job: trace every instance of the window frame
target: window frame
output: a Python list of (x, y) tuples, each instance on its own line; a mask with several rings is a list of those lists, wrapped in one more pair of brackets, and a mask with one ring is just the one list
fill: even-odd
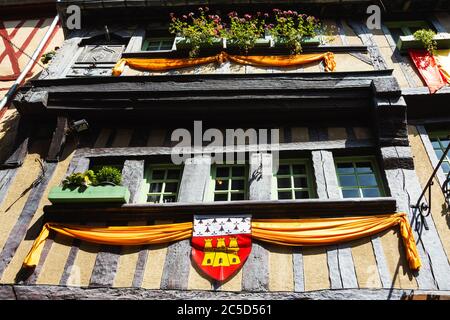
[[(210, 180), (207, 195), (206, 193), (205, 201), (210, 202), (223, 202), (244, 201), (248, 201), (249, 195), (249, 167), (247, 163), (243, 164), (212, 164), (211, 169), (210, 176)], [(244, 200), (231, 200), (231, 193), (243, 193), (241, 192), (232, 192), (230, 188), (231, 188), (230, 183), (227, 190), (223, 192), (218, 193), (228, 194), (228, 200), (224, 201), (214, 201), (214, 197), (216, 193), (215, 185), (217, 168), (222, 167), (230, 167), (228, 168), (236, 167), (244, 166)], [(227, 181), (233, 180), (233, 177), (229, 175)], [(237, 178), (242, 178), (241, 177), (235, 177)], [(237, 180), (243, 180), (239, 179)]]
[[(151, 163), (146, 165), (144, 172), (144, 176), (141, 191), (141, 203), (154, 204), (165, 204), (161, 201), (164, 195), (165, 185), (168, 182), (175, 182), (175, 179), (166, 179), (167, 175), (167, 171), (171, 169), (180, 169), (180, 175), (177, 181), (178, 185), (177, 189), (175, 193), (170, 193), (176, 195), (176, 202), (178, 202), (180, 188), (183, 175), (184, 167), (183, 165), (179, 165), (163, 163)], [(152, 182), (162, 182), (163, 184), (161, 192), (150, 192), (150, 186)], [(152, 172), (159, 169), (160, 170), (165, 170), (165, 178), (153, 180), (152, 177)], [(160, 199), (158, 203), (148, 202), (148, 197), (152, 194), (160, 194)]]
[[(441, 150), (444, 154), (446, 147), (443, 147), (443, 145), (441, 142), (441, 138), (444, 137), (448, 139), (450, 141), (449, 137), (450, 135), (450, 131), (440, 130), (435, 130), (437, 131), (432, 131), (428, 132), (428, 137), (429, 139), (435, 155), (438, 161), (440, 160), (436, 153), (436, 149), (434, 148), (432, 139), (438, 139)], [(447, 154), (446, 159), (444, 159), (442, 164), (441, 163), (441, 169), (445, 176), (446, 175), (450, 172), (450, 170), (446, 173), (444, 170), (442, 165), (445, 162), (450, 168), (450, 154)]]
[[(385, 186), (382, 178), (381, 171), (376, 160), (375, 156), (344, 156), (342, 157), (336, 157), (334, 160), (336, 176), (342, 200), (343, 199), (353, 199), (351, 198), (345, 198), (343, 194), (343, 188), (345, 189), (347, 187), (342, 187), (339, 177), (337, 165), (339, 163), (346, 163), (350, 162), (354, 164), (360, 162), (370, 162), (372, 166), (377, 184), (379, 191), (379, 197), (385, 197), (386, 193)], [(364, 197), (361, 190), (371, 188), (367, 186), (362, 188), (359, 183), (359, 179), (358, 175), (355, 170), (354, 176), (357, 178), (358, 188), (348, 188), (350, 189), (357, 190), (361, 195), (357, 198), (369, 199), (373, 197)]]
[[(306, 176), (307, 180), (307, 184), (308, 186), (307, 190), (309, 193), (309, 199), (316, 199), (317, 195), (312, 163), (309, 159), (303, 158), (299, 158), (295, 159), (280, 159), (279, 165), (290, 165), (290, 172), (289, 176), (291, 179), (291, 188), (284, 188), (288, 191), (290, 189), (293, 196), (296, 189), (302, 191), (306, 188), (295, 188), (293, 180), (294, 176), (292, 173), (292, 165), (301, 164), (305, 165), (306, 171), (306, 175), (296, 175), (299, 176)], [(306, 200), (308, 199), (278, 199), (278, 182), (277, 173), (274, 169), (272, 179), (272, 193), (271, 200)]]
[[(162, 52), (167, 51), (174, 50), (176, 37), (172, 37), (166, 36), (168, 37), (144, 37), (142, 41), (141, 50), (143, 52)], [(157, 50), (148, 50), (150, 40), (154, 41), (158, 41), (160, 42), (159, 47)], [(172, 40), (172, 45), (170, 49), (161, 49), (162, 43), (165, 40)]]

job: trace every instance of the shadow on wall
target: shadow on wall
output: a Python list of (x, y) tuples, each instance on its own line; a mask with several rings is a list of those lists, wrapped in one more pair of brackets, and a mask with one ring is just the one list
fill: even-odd
[(448, 227), (450, 228), (450, 213), (448, 209), (447, 204), (443, 203), (445, 204), (442, 204), (441, 210), (441, 214), (444, 218), (445, 216), (446, 222)]

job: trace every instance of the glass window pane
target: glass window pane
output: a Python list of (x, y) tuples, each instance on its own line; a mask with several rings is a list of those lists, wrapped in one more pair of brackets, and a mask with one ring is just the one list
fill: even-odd
[(443, 151), (439, 150), (435, 150), (437, 158), (440, 159), (443, 155)]
[(444, 149), (447, 148), (448, 144), (449, 144), (449, 140), (447, 139), (441, 139), (441, 142), (442, 146)]
[(237, 167), (232, 167), (232, 176), (235, 177), (244, 177), (245, 175), (245, 168), (241, 166)]
[(149, 193), (157, 193), (162, 191), (162, 183), (151, 183), (149, 191)]
[(278, 188), (291, 188), (291, 179), (289, 178), (278, 178), (277, 180)]
[(147, 197), (147, 202), (152, 203), (159, 203), (160, 197), (159, 195), (152, 195)]
[(298, 199), (308, 199), (309, 197), (309, 193), (306, 191), (295, 191), (295, 198)]
[(372, 166), (370, 162), (360, 162), (356, 163), (356, 171), (359, 173), (372, 173), (373, 171)]
[(225, 180), (217, 179), (215, 185), (215, 190), (228, 190), (228, 180)]
[(440, 144), (438, 140), (436, 139), (431, 139), (431, 142), (434, 149), (440, 149)]
[(367, 189), (362, 189), (363, 196), (366, 197), (379, 197), (380, 195), (380, 193), (378, 189), (376, 188), (369, 188)]
[(165, 179), (164, 178), (165, 170), (153, 170), (152, 179), (157, 180)]
[(164, 192), (176, 192), (178, 188), (178, 183), (176, 182), (168, 182), (170, 183), (166, 183), (165, 189)]
[(226, 194), (215, 194), (214, 197), (214, 201), (227, 201), (228, 199), (228, 194), (224, 193)]
[(290, 191), (286, 192), (278, 192), (278, 199), (292, 199), (292, 192)]
[(245, 186), (244, 180), (232, 180), (231, 187), (232, 190), (244, 190), (244, 184)]
[(375, 176), (376, 175), (370, 174), (363, 174), (365, 175), (360, 175), (358, 176), (359, 180), (361, 186), (377, 186), (377, 182)]
[(289, 175), (290, 173), (289, 165), (280, 165), (278, 171), (277, 175)]
[(350, 175), (348, 176), (339, 176), (340, 184), (342, 186), (358, 186), (357, 183), (356, 176)]
[(442, 164), (442, 168), (444, 172), (444, 173), (448, 173), (450, 170), (450, 166), (448, 162), (443, 162)]
[(163, 198), (163, 203), (169, 203), (176, 202), (176, 196), (174, 195), (164, 195)]
[(349, 174), (354, 173), (353, 163), (349, 162), (351, 163), (338, 163), (337, 166), (337, 173), (340, 174)]
[(305, 177), (294, 177), (294, 187), (297, 188), (307, 188), (307, 178)]
[(358, 189), (351, 189), (349, 190), (342, 190), (343, 197), (346, 198), (357, 198), (361, 197)]
[(169, 50), (171, 49), (173, 45), (173, 41), (171, 40), (164, 40), (166, 41), (162, 41), (161, 48), (161, 50)]
[(216, 177), (228, 177), (229, 175), (229, 169), (231, 168), (225, 167), (218, 167), (216, 170)]
[(245, 196), (244, 193), (232, 193), (231, 196), (231, 201), (234, 201), (245, 200)]
[(180, 175), (180, 170), (178, 169), (170, 169), (169, 171), (168, 169), (167, 175), (167, 179), (179, 179)]
[(297, 164), (292, 166), (293, 172), (294, 175), (299, 174), (306, 174), (306, 170), (305, 165), (301, 165)]

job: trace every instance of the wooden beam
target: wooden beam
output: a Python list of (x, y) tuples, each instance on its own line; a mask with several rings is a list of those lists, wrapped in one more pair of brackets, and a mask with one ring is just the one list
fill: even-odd
[(200, 202), (204, 201), (204, 197), (207, 190), (210, 177), (210, 170), (212, 161), (210, 156), (201, 156), (187, 159), (184, 165), (183, 174), (180, 185), (179, 192), (178, 201), (182, 202), (191, 203)]
[(45, 217), (46, 222), (59, 222), (82, 221), (88, 222), (115, 221), (147, 221), (154, 218), (163, 219), (180, 219), (186, 221), (192, 221), (194, 214), (217, 214), (232, 215), (238, 213), (252, 213), (254, 218), (279, 217), (297, 217), (302, 216), (306, 217), (359, 215), (386, 214), (396, 212), (396, 201), (391, 198), (370, 198), (364, 199), (320, 200), (315, 199), (299, 200), (234, 201), (230, 203), (211, 202), (191, 203), (141, 204), (128, 204), (120, 206), (90, 205), (53, 205), (44, 207)]
[[(281, 143), (277, 146), (268, 144), (252, 145), (240, 145), (228, 147), (204, 147), (201, 151), (193, 148), (184, 152), (191, 155), (204, 154), (236, 152), (252, 152), (277, 151), (281, 152), (286, 151), (305, 150), (309, 151), (320, 150), (332, 150), (352, 148), (370, 148), (375, 147), (375, 143), (371, 140), (362, 139), (358, 140), (344, 140), (322, 141), (295, 142), (289, 143)], [(123, 148), (86, 148), (77, 150), (77, 156), (91, 159), (105, 157), (145, 157), (159, 155), (170, 155), (177, 150), (169, 147), (125, 147)]]
[(17, 133), (15, 138), (14, 145), (13, 153), (9, 157), (0, 167), (3, 168), (16, 168), (21, 166), (28, 152), (28, 148), (30, 137), (31, 131), (33, 133), (34, 123), (31, 119), (25, 118), (21, 118), (19, 121), (19, 125)]
[(393, 53), (395, 61), (399, 63), (402, 72), (404, 76), (410, 87), (417, 87), (417, 84), (415, 80), (415, 75), (410, 62), (407, 57), (403, 56), (399, 51), (391, 33), (388, 27), (384, 24), (382, 24), (382, 30), (389, 45)]
[[(161, 289), (177, 289), (182, 290), (188, 288), (188, 284), (191, 260), (190, 255), (192, 249), (190, 244), (190, 240), (183, 240), (170, 245), (167, 251), (161, 282)], [(208, 185), (210, 175), (211, 161), (211, 157), (206, 156), (204, 157), (196, 157), (186, 160), (180, 185), (178, 200), (188, 203), (200, 202), (204, 200), (205, 191)]]
[(66, 139), (66, 135), (68, 132), (68, 120), (66, 117), (58, 116), (57, 118), (57, 122), (56, 126), (50, 145), (47, 157), (47, 162), (59, 162), (59, 157), (64, 145)]
[(144, 177), (144, 160), (125, 160), (123, 169), (122, 174), (123, 179), (122, 184), (128, 188), (130, 192), (130, 203), (138, 203), (142, 192), (142, 184)]
[(249, 199), (254, 200), (270, 200), (272, 197), (273, 169), (273, 162), (272, 154), (260, 153), (255, 153), (250, 156), (249, 185)]
[(316, 184), (316, 192), (320, 200), (321, 199), (341, 199), (341, 194), (338, 183), (335, 168), (333, 156), (330, 151), (320, 150), (322, 151), (312, 151), (312, 159), (313, 165)]
[(374, 66), (376, 70), (380, 70), (389, 69), (374, 39), (372, 34), (362, 22), (350, 19), (349, 22), (350, 27), (351, 27), (361, 40), (368, 48), (369, 55)]
[[(53, 163), (44, 163), (45, 170), (42, 174), (42, 178), (39, 183), (37, 183), (33, 186), (20, 215), (0, 253), (0, 277), (2, 276), (6, 268), (13, 257), (17, 249), (27, 233), (31, 221), (38, 208), (41, 199), (56, 168), (57, 164)], [(37, 237), (38, 233), (33, 236)]]
[(72, 287), (44, 285), (35, 285), (31, 286), (4, 284), (0, 286), (0, 299), (37, 300), (47, 297), (54, 300), (93, 300), (100, 299), (111, 300), (115, 299), (130, 300), (209, 300), (214, 303), (219, 307), (223, 300), (319, 300), (397, 300), (406, 299), (421, 294), (437, 296), (445, 298), (450, 296), (448, 291), (399, 289), (394, 288), (380, 289), (353, 289), (331, 290), (321, 290), (306, 292), (234, 292), (190, 290), (148, 290), (141, 288), (96, 288)]
[(302, 249), (297, 247), (293, 249), (293, 257), (292, 255), (293, 260), (294, 282), (294, 291), (297, 292), (301, 292), (305, 291), (304, 277), (304, 273), (303, 256)]

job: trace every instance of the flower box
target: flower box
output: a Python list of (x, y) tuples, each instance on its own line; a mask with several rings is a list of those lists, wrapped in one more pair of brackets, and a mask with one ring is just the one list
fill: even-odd
[[(320, 40), (320, 36), (317, 36), (313, 37), (306, 37), (301, 40), (301, 44), (305, 46), (316, 46), (320, 45), (321, 41)], [(274, 41), (274, 47), (285, 47), (286, 45), (282, 42), (280, 42)]]
[(48, 197), (50, 202), (53, 204), (80, 203), (127, 203), (130, 197), (130, 193), (127, 187), (119, 186), (105, 185), (103, 186), (94, 186), (70, 188), (71, 187), (54, 187), (51, 189)]
[[(265, 39), (257, 39), (255, 44), (254, 46), (255, 48), (259, 48), (270, 47), (271, 45), (271, 40), (267, 38), (263, 38)], [(227, 49), (231, 48), (232, 49), (238, 48), (237, 44), (230, 40), (224, 39), (226, 40), (225, 44)]]
[[(401, 53), (406, 53), (408, 49), (424, 49), (422, 42), (416, 39), (415, 39), (413, 35), (408, 35), (410, 36), (400, 36), (400, 37), (397, 43), (397, 47)], [(441, 49), (449, 49), (450, 47), (450, 34), (446, 33), (440, 33), (433, 38), (437, 42), (437, 46), (438, 50)]]
[[(224, 48), (225, 39), (221, 38), (214, 38), (212, 44), (206, 43), (201, 44), (201, 49), (220, 49)], [(192, 45), (188, 39), (183, 38), (179, 38), (177, 37), (175, 41), (176, 49), (179, 50), (188, 50), (192, 48)]]

